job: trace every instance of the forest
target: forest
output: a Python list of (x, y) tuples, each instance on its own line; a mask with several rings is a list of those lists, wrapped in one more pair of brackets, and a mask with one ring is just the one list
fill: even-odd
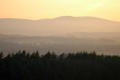
[(56, 54), (58, 53), (50, 52), (45, 53), (47, 54), (41, 55), (38, 51), (31, 53), (25, 51), (25, 50), (23, 51), (19, 51), (15, 53), (11, 53), (5, 56), (3, 52), (0, 53), (0, 80), (120, 80), (120, 56), (116, 56), (100, 55), (96, 55), (96, 52), (86, 52), (86, 51), (74, 53), (70, 53), (64, 54), (66, 53), (62, 53), (59, 55)]

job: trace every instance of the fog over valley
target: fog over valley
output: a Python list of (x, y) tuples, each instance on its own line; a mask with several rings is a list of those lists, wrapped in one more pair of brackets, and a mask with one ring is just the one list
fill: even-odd
[(64, 17), (60, 17), (52, 19), (31, 20), (21, 19), (0, 19), (0, 49), (1, 51), (10, 52), (15, 52), (19, 50), (23, 50), (24, 49), (28, 51), (33, 51), (37, 50), (41, 52), (41, 53), (45, 53), (47, 51), (52, 51), (60, 53), (65, 52), (93, 51), (95, 50), (98, 54), (102, 54), (102, 53), (111, 55), (119, 55), (120, 51), (120, 22), (111, 21), (93, 17), (80, 17), (62, 16)]

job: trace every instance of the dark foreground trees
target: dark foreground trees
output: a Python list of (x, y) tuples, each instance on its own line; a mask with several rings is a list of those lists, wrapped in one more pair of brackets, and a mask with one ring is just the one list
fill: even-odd
[(84, 52), (76, 53), (77, 54), (73, 53), (67, 54), (56, 55), (53, 53), (48, 52), (47, 54), (43, 55), (40, 56), (38, 52), (33, 53), (35, 54), (30, 54), (25, 51), (20, 51), (14, 54), (10, 54), (5, 57), (4, 58), (3, 53), (0, 53), (0, 80), (120, 80), (120, 57), (116, 56), (110, 56), (96, 55), (95, 52), (91, 53)]

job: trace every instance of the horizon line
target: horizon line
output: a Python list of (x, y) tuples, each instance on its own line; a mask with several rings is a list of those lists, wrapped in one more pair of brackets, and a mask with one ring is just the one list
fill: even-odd
[(7, 18), (0, 18), (1, 19), (17, 19), (26, 20), (35, 21), (44, 20), (55, 19), (65, 17), (78, 18), (93, 18), (105, 20), (110, 21), (116, 22), (120, 22), (120, 21), (114, 20), (103, 18), (91, 16), (56, 16), (58, 17), (48, 18), (44, 18), (36, 19), (24, 18), (13, 18), (15, 17), (11, 18), (13, 17)]

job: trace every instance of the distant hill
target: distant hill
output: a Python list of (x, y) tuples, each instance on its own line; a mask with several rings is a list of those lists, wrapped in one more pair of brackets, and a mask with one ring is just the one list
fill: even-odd
[(44, 53), (47, 51), (54, 51), (58, 53), (65, 52), (72, 52), (85, 50), (88, 51), (92, 51), (94, 50), (98, 52), (98, 53), (102, 53), (116, 55), (120, 55), (120, 22), (117, 22), (103, 19), (92, 17), (79, 17), (65, 16), (61, 16), (63, 17), (59, 17), (52, 19), (45, 19), (37, 20), (17, 19), (0, 19), (0, 51), (11, 52), (24, 49), (29, 51), (33, 51), (38, 50)]
[(26, 50), (32, 52), (38, 50), (42, 53), (42, 54), (47, 52), (48, 51), (54, 51), (58, 53), (69, 52), (70, 52), (89, 51), (87, 52), (96, 50), (95, 51), (99, 54), (99, 53), (101, 54), (102, 53), (106, 55), (120, 55), (120, 37), (118, 33), (79, 33), (79, 37), (73, 36), (75, 37), (71, 36), (72, 37), (68, 36), (63, 37), (57, 36), (29, 36), (13, 35), (0, 35), (0, 51), (8, 52), (10, 53), (15, 52), (19, 50)]
[(120, 32), (120, 22), (117, 22), (103, 19), (92, 17), (79, 17), (65, 16), (61, 16), (63, 17), (59, 17), (52, 19), (47, 19), (35, 20), (19, 19), (10, 19), (12, 18), (6, 19), (0, 19), (0, 33), (9, 34), (14, 34), (31, 35), (43, 36), (54, 35), (63, 35), (67, 34), (66, 35), (74, 33), (85, 32)]

